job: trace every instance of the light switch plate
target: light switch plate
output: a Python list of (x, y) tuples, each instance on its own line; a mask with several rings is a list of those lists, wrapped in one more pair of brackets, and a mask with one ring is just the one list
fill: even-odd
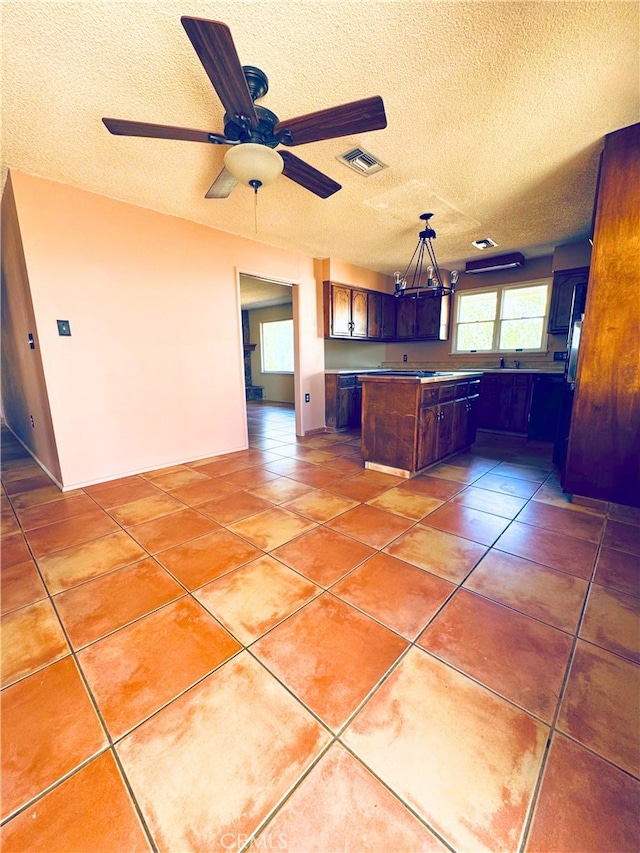
[(60, 336), (71, 336), (70, 324), (68, 320), (57, 320), (58, 332)]

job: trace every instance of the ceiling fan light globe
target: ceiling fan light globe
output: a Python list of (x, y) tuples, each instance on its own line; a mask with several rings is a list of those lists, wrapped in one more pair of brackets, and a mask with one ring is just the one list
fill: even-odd
[(254, 143), (242, 143), (229, 149), (226, 153), (224, 159), (226, 168), (238, 182), (251, 186), (252, 181), (258, 181), (261, 186), (267, 186), (273, 183), (283, 171), (284, 163), (279, 153), (265, 145)]

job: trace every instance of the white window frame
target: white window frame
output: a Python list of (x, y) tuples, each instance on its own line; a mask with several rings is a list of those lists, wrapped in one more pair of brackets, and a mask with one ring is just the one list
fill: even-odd
[[(284, 319), (264, 321), (260, 322), (261, 353), (261, 372), (265, 374), (294, 375), (294, 362), (295, 358), (294, 345), (294, 337), (293, 318), (284, 318)], [(265, 364), (268, 348), (265, 342), (265, 327), (284, 324), (285, 323), (290, 324), (292, 348), (291, 352), (292, 366), (291, 370), (278, 370), (268, 369)]]
[[(547, 331), (550, 309), (552, 286), (552, 278), (547, 278), (531, 281), (456, 291), (454, 306), (454, 320), (452, 326), (452, 355), (488, 354), (501, 353), (544, 353), (548, 351), (548, 335)], [(536, 348), (500, 348), (499, 344), (504, 296), (507, 291), (533, 287), (542, 285), (547, 285), (547, 298), (541, 336), (540, 346)], [(496, 306), (496, 312), (493, 323), (492, 349), (475, 350), (459, 349), (457, 345), (458, 339), (458, 319), (460, 298), (468, 295), (493, 293), (497, 293)]]

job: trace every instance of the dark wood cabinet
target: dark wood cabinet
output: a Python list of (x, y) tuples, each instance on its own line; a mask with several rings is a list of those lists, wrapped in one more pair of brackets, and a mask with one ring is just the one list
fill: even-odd
[(330, 337), (367, 339), (367, 324), (368, 308), (367, 291), (328, 282), (324, 282), (325, 336)]
[(439, 340), (448, 338), (449, 297), (397, 298), (391, 294), (324, 281), (324, 329), (326, 338), (356, 339), (374, 341), (415, 340)]
[(527, 430), (531, 396), (531, 375), (522, 374), (520, 375), (512, 375), (511, 401), (508, 422), (508, 429), (515, 432), (526, 432)]
[(394, 340), (396, 333), (396, 299), (393, 295), (382, 293), (381, 296), (381, 338), (384, 340)]
[(438, 406), (438, 417), (436, 439), (436, 458), (440, 459), (444, 458), (454, 452), (455, 442), (455, 431), (456, 405), (455, 400)]
[(325, 418), (327, 428), (337, 431), (359, 427), (360, 423), (362, 406), (361, 399), (361, 386), (357, 379), (357, 374), (325, 374)]
[(467, 410), (465, 446), (470, 446), (476, 441), (477, 419), (481, 380), (471, 380), (469, 384), (468, 396), (466, 402), (466, 412)]
[(440, 319), (442, 307), (442, 297), (423, 297), (419, 299), (403, 298), (397, 299), (396, 338), (400, 340), (409, 339), (428, 339), (435, 340), (439, 339), (440, 329)]
[(553, 281), (548, 328), (549, 334), (565, 334), (569, 331), (571, 320), (571, 314), (574, 290), (586, 290), (589, 272), (589, 267), (556, 272)]
[(396, 338), (400, 340), (415, 338), (416, 316), (416, 305), (415, 300), (399, 299), (396, 309)]
[(396, 324), (396, 312), (395, 297), (389, 294), (375, 291), (367, 291), (367, 339), (372, 340), (393, 340), (395, 336)]
[(439, 405), (420, 407), (417, 428), (416, 459), (416, 470), (420, 470), (434, 463), (437, 458), (437, 435), (439, 423)]
[(502, 430), (507, 430), (508, 415), (511, 399), (511, 378), (507, 375), (500, 375), (484, 374), (481, 383), (481, 391), (477, 409), (477, 423), (478, 427), (491, 430), (495, 429)]
[(556, 441), (558, 433), (561, 412), (566, 383), (562, 375), (543, 375), (532, 376), (531, 400), (527, 428), (527, 436), (530, 440), (545, 441)]
[(371, 291), (367, 293), (367, 339), (379, 340), (382, 339), (382, 298), (383, 294), (375, 291)]
[(477, 426), (483, 429), (527, 433), (527, 429), (531, 392), (531, 374), (524, 373), (485, 374), (481, 381), (481, 390), (477, 405)]
[(584, 321), (582, 329), (567, 455), (563, 479), (563, 490), (576, 495), (640, 507), (640, 393), (640, 361), (637, 356), (640, 345), (640, 329), (638, 310), (638, 283), (640, 279), (640, 253), (638, 249), (638, 212), (640, 205), (640, 123), (606, 135), (601, 163), (595, 212), (593, 246)]

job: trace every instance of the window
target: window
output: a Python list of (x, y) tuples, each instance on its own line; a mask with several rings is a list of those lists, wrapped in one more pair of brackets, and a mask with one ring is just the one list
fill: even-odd
[(292, 319), (264, 322), (260, 324), (261, 330), (261, 357), (263, 373), (294, 373), (293, 323)]
[(508, 285), (471, 291), (459, 291), (456, 295), (456, 316), (452, 353), (533, 351), (544, 351), (546, 347), (546, 333), (551, 289), (548, 280), (520, 285)]

